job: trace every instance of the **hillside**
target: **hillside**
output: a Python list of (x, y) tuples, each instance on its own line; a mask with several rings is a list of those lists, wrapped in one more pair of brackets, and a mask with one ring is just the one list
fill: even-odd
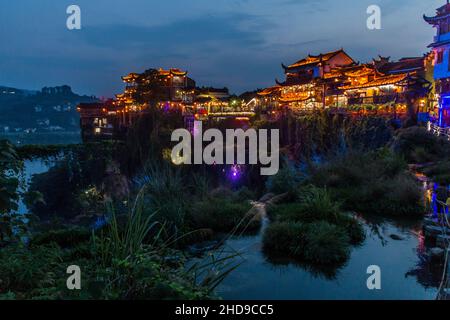
[(83, 102), (95, 102), (98, 98), (87, 96), (83, 96), (73, 93), (69, 86), (50, 87), (46, 87), (39, 91), (34, 91), (5, 87), (0, 86), (0, 133), (23, 132), (75, 131), (79, 130), (79, 117), (76, 108), (77, 104)]

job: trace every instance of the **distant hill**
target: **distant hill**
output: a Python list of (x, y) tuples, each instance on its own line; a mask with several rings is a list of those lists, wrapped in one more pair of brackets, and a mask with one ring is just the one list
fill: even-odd
[(8, 87), (0, 86), (0, 94), (15, 93), (16, 93), (24, 95), (34, 95), (38, 93), (40, 91), (33, 90), (29, 90), (19, 89)]
[(77, 104), (82, 103), (95, 102), (99, 100), (95, 97), (87, 96), (83, 96), (73, 93), (71, 88), (66, 85), (55, 87), (46, 87), (39, 91), (26, 90), (0, 86), (0, 133), (5, 132), (22, 132), (26, 131), (37, 132), (62, 131), (75, 131), (79, 129), (79, 116), (76, 110)]

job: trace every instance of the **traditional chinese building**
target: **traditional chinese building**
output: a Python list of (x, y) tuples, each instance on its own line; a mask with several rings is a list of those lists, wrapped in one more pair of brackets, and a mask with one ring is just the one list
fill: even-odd
[(80, 114), (80, 123), (83, 141), (102, 139), (118, 138), (124, 135), (128, 129), (142, 113), (147, 111), (151, 107), (163, 108), (165, 110), (183, 110), (188, 106), (193, 105), (195, 98), (195, 81), (188, 77), (186, 72), (176, 69), (165, 70), (161, 69), (150, 69), (141, 74), (132, 73), (121, 78), (126, 84), (124, 92), (116, 95), (116, 99), (102, 103), (88, 104), (80, 104), (77, 109)]
[(187, 72), (173, 68), (168, 70), (160, 69), (150, 69), (141, 74), (131, 73), (121, 78), (126, 84), (124, 92), (116, 95), (116, 99), (104, 103), (88, 104), (81, 104), (77, 107), (81, 117), (80, 121), (83, 141), (102, 139), (121, 138), (139, 117), (151, 108), (158, 108), (166, 112), (175, 111), (180, 113), (183, 117), (187, 128), (191, 128), (195, 119), (204, 120), (212, 119), (219, 120), (230, 118), (248, 118), (254, 115), (252, 111), (244, 109), (238, 100), (231, 99), (228, 89), (207, 87), (197, 88), (194, 80), (188, 77)]
[(129, 105), (138, 104), (147, 107), (156, 104), (162, 107), (182, 107), (186, 104), (192, 104), (195, 96), (195, 81), (187, 76), (187, 72), (172, 68), (168, 70), (160, 69), (150, 69), (141, 74), (131, 73), (121, 79), (126, 83), (126, 87), (124, 93), (116, 96), (117, 100)]
[(361, 64), (356, 62), (343, 49), (315, 56), (310, 55), (289, 66), (283, 66), (286, 77), (284, 82), (277, 81), (277, 85), (259, 92), (259, 104), (266, 105), (269, 109), (286, 108), (296, 111), (310, 111), (329, 108), (340, 112), (390, 114), (397, 115), (406, 113), (408, 108), (418, 112), (421, 104), (425, 107), (428, 96), (430, 82), (425, 79), (427, 56), (415, 58), (406, 58), (396, 62), (391, 62), (389, 58), (381, 58), (368, 64)]
[(277, 81), (279, 88), (279, 101), (281, 105), (285, 105), (292, 109), (310, 110), (323, 107), (332, 102), (326, 99), (337, 95), (338, 85), (340, 84), (339, 79), (342, 76), (339, 70), (351, 68), (357, 65), (355, 61), (342, 49), (337, 51), (317, 55), (317, 56), (310, 55), (288, 66), (282, 64), (286, 78), (284, 82)]
[(450, 5), (448, 0), (447, 0), (447, 4), (437, 9), (436, 15), (432, 17), (424, 16), (425, 21), (436, 28), (436, 34), (433, 43), (428, 46), (433, 49), (434, 57), (434, 74), (436, 97), (437, 102), (436, 111), (430, 125), (430, 129), (433, 129), (436, 133), (441, 133), (441, 129), (445, 129), (444, 131), (448, 134), (449, 131), (446, 129), (450, 127)]
[(83, 103), (78, 105), (77, 110), (80, 115), (80, 124), (82, 140), (83, 142), (101, 139), (111, 139), (120, 134), (122, 129), (121, 120), (119, 114), (120, 109), (111, 101), (98, 103)]

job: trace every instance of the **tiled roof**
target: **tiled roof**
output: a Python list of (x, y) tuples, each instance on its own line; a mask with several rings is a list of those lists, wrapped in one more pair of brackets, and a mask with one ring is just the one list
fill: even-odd
[(402, 74), (398, 75), (392, 75), (380, 77), (375, 79), (375, 80), (362, 84), (353, 85), (340, 87), (340, 89), (347, 90), (366, 88), (382, 86), (387, 85), (391, 85), (399, 83), (405, 80), (408, 76), (407, 74)]
[(380, 66), (377, 70), (385, 74), (407, 73), (408, 72), (416, 71), (420, 70), (424, 68), (424, 57), (417, 57), (413, 58), (404, 58), (397, 62), (390, 62)]
[(317, 64), (321, 62), (325, 62), (329, 60), (338, 54), (345, 51), (342, 50), (344, 49), (340, 49), (340, 50), (318, 55), (318, 56), (309, 55), (305, 58), (300, 60), (286, 68), (290, 68), (288, 69), (304, 66)]
[(262, 91), (258, 92), (258, 95), (262, 96), (266, 96), (274, 93), (280, 90), (281, 86), (277, 85), (277, 86), (270, 87), (265, 89)]

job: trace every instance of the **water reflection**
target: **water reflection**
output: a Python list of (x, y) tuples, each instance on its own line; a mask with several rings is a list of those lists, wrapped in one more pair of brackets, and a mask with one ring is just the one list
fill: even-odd
[[(227, 278), (218, 289), (218, 294), (226, 299), (298, 299), (302, 300), (317, 299), (435, 299), (439, 280), (439, 265), (428, 259), (422, 231), (422, 224), (420, 220), (412, 221), (393, 220), (370, 216), (360, 217), (367, 235), (365, 242), (360, 246), (353, 249), (350, 258), (345, 265), (330, 270), (314, 267), (300, 263), (287, 260), (268, 258), (262, 251), (262, 236), (229, 239), (226, 245), (241, 253), (242, 265)], [(382, 272), (382, 290), (368, 290), (366, 284), (368, 276), (366, 271), (369, 265), (379, 265)]]
[[(32, 160), (28, 160), (24, 161), (24, 169), (23, 173), (24, 185), (20, 187), (19, 191), (21, 195), (22, 194), (27, 191), (32, 178), (36, 174), (40, 174), (48, 171), (54, 164), (56, 160), (52, 159), (34, 159)], [(18, 208), (17, 213), (24, 214), (28, 213), (28, 209), (24, 202), (22, 195), (19, 200)]]
[(422, 183), (425, 197), (425, 202), (427, 206), (430, 210), (430, 214), (436, 219), (440, 214), (444, 213), (448, 214), (448, 208), (442, 205), (450, 198), (450, 186), (446, 185), (440, 185), (434, 182), (422, 173), (416, 173), (415, 175), (421, 183)]

